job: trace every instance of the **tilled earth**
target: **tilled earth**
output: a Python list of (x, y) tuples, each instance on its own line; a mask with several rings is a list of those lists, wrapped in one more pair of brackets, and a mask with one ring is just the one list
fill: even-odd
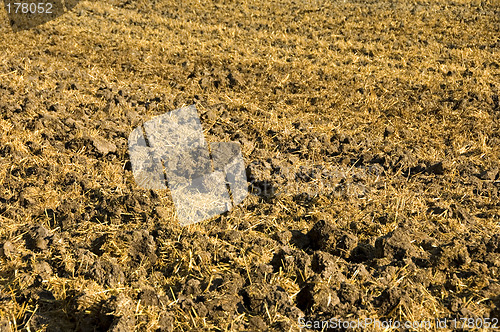
[[(301, 329), (301, 321), (375, 319), (382, 321), (432, 321), (447, 318), (500, 318), (500, 104), (500, 4), (496, 1), (199, 1), (108, 1), (83, 1), (65, 15), (30, 30), (13, 33), (5, 20), (0, 32), (0, 331), (183, 331), (187, 330), (294, 331)], [(155, 116), (191, 103), (197, 105), (208, 142), (233, 141), (241, 143), (251, 193), (242, 204), (219, 218), (180, 228), (169, 192), (144, 190), (135, 185), (129, 161), (127, 139), (132, 129)], [(383, 330), (373, 325), (363, 330)]]

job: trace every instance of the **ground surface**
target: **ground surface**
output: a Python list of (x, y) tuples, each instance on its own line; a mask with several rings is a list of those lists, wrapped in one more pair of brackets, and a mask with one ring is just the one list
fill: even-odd
[[(14, 33), (3, 23), (0, 39), (0, 330), (95, 331), (247, 330), (297, 331), (300, 316), (310, 320), (367, 318), (405, 321), (468, 317), (500, 317), (500, 202), (499, 198), (500, 134), (500, 4), (496, 1), (122, 1), (82, 1), (71, 12), (34, 29)], [(253, 193), (241, 205), (219, 218), (183, 228), (178, 226), (169, 192), (142, 190), (135, 185), (128, 160), (127, 137), (134, 127), (156, 115), (193, 103), (198, 107), (208, 141), (240, 141)]]

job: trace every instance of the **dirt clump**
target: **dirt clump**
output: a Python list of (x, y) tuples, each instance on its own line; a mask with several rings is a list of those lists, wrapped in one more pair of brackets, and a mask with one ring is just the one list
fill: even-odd
[(398, 260), (402, 260), (405, 258), (410, 258), (416, 256), (416, 250), (412, 244), (408, 235), (408, 232), (403, 229), (399, 228), (394, 231), (384, 236), (377, 239), (375, 243), (375, 251), (376, 257), (381, 258), (392, 258)]
[(122, 266), (118, 264), (115, 260), (108, 260), (103, 258), (96, 260), (87, 273), (87, 277), (93, 279), (98, 283), (102, 285), (111, 286), (111, 287), (116, 286), (123, 285), (125, 280), (124, 272)]
[(44, 251), (48, 248), (52, 241), (52, 237), (51, 232), (42, 226), (35, 226), (29, 230), (25, 236), (26, 246), (29, 249), (37, 251)]

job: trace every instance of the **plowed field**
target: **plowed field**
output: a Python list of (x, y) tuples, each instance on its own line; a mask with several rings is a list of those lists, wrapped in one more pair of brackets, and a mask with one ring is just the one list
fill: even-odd
[[(32, 29), (13, 32), (2, 9), (0, 31), (0, 331), (298, 331), (306, 325), (334, 331), (337, 321), (424, 322), (412, 330), (427, 330), (425, 323), (447, 318), (447, 330), (459, 330), (467, 317), (466, 327), (500, 323), (500, 3), (496, 1), (386, 1), (258, 1), (107, 1), (82, 1), (69, 12)], [(241, 144), (251, 194), (236, 208), (216, 218), (185, 227), (179, 226), (169, 190), (143, 190), (135, 184), (128, 153), (128, 136), (135, 127), (156, 116), (192, 103), (198, 108), (207, 142), (235, 141)], [(373, 324), (355, 328), (367, 331), (383, 331), (385, 326)], [(318, 327), (314, 322), (330, 322)]]

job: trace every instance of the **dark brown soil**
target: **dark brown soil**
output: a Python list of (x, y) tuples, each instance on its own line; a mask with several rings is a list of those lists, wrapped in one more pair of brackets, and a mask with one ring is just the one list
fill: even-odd
[[(363, 319), (414, 321), (461, 318), (500, 318), (500, 104), (500, 5), (494, 1), (258, 1), (254, 2), (142, 1), (80, 1), (72, 10), (51, 21), (28, 30), (13, 32), (5, 20), (0, 31), (0, 331), (223, 331), (299, 331), (300, 320)], [(231, 212), (185, 228), (178, 225), (169, 191), (144, 190), (135, 185), (128, 154), (128, 135), (137, 126), (155, 116), (191, 103), (197, 106), (208, 142), (235, 141), (241, 144), (251, 195)]]

